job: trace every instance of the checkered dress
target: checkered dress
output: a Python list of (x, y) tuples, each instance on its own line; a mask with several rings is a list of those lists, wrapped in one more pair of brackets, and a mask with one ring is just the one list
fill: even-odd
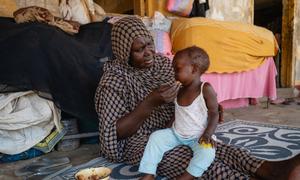
[[(153, 89), (164, 83), (174, 83), (174, 73), (170, 61), (162, 56), (155, 55), (154, 65), (148, 69), (136, 69), (128, 64), (132, 41), (138, 37), (147, 37), (153, 39), (141, 20), (135, 17), (126, 17), (118, 21), (113, 27), (111, 36), (112, 42), (112, 48), (116, 59), (105, 64), (104, 73), (99, 83), (95, 96), (95, 104), (99, 119), (100, 154), (113, 162), (124, 162), (132, 164), (138, 164), (141, 158), (149, 136), (155, 130), (164, 128), (166, 123), (174, 115), (174, 104), (172, 103), (163, 105), (156, 108), (150, 115), (136, 133), (136, 134), (123, 140), (117, 140), (116, 121), (133, 110)], [(216, 158), (214, 162), (201, 178), (208, 179), (245, 179), (250, 175), (255, 172), (262, 162), (262, 161), (249, 156), (247, 152), (222, 144), (218, 144)], [(158, 174), (164, 176), (171, 178), (179, 175), (184, 172), (192, 156), (192, 151), (186, 146), (179, 146), (167, 152), (158, 167)]]

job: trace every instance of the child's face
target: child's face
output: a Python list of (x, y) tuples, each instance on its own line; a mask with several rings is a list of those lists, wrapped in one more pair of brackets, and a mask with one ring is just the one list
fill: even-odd
[(175, 56), (173, 60), (173, 65), (172, 63), (174, 70), (175, 74), (175, 78), (176, 80), (181, 82), (183, 85), (188, 84), (193, 80), (193, 78), (194, 66), (190, 63), (187, 55), (181, 55), (179, 56)]

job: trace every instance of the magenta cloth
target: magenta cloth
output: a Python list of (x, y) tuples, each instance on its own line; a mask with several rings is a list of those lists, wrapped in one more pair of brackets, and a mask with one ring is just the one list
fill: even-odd
[(202, 75), (202, 81), (206, 81), (209, 82), (217, 93), (218, 102), (226, 109), (231, 108), (235, 108), (248, 106), (249, 103), (248, 98), (253, 98), (268, 97), (272, 100), (276, 99), (277, 95), (276, 90), (276, 78), (277, 72), (274, 61), (272, 57), (268, 57), (263, 64), (256, 69), (244, 72), (236, 73), (209, 73)]

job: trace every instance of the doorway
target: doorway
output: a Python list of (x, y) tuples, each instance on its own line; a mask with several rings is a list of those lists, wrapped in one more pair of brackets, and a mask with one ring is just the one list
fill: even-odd
[(282, 62), (281, 58), (282, 50), (281, 46), (282, 42), (281, 40), (282, 38), (282, 23), (283, 7), (282, 0), (254, 0), (254, 24), (259, 26), (264, 27), (272, 31), (275, 36), (279, 49), (277, 56), (273, 57), (275, 62), (278, 75), (276, 78), (276, 86), (278, 87), (282, 87), (281, 79), (282, 80), (281, 74)]

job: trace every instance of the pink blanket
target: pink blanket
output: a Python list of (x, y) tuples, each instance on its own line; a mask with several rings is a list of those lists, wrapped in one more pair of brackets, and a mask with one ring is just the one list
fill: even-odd
[(202, 75), (202, 80), (210, 83), (213, 87), (217, 93), (218, 102), (223, 105), (224, 109), (232, 108), (236, 108), (241, 107), (248, 106), (249, 103), (248, 98), (253, 98), (268, 97), (272, 100), (276, 99), (276, 86), (275, 77), (277, 73), (273, 58), (269, 57), (270, 58), (266, 58), (265, 62), (259, 67), (257, 69), (244, 72), (236, 73), (209, 73)]

